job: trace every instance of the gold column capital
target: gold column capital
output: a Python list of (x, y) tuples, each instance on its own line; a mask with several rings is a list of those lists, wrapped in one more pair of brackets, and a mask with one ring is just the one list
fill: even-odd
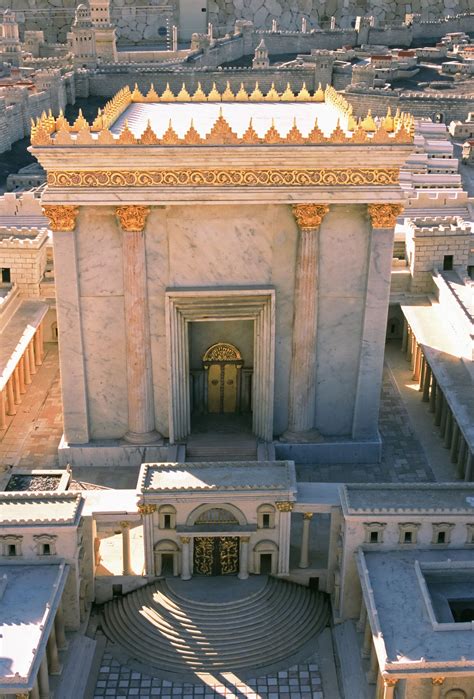
[(44, 205), (42, 208), (44, 215), (49, 219), (50, 227), (53, 232), (63, 231), (66, 232), (70, 232), (74, 231), (76, 223), (76, 218), (79, 210), (79, 206), (61, 205)]
[(187, 536), (183, 536), (179, 538), (182, 544), (189, 544), (190, 542), (191, 537)]
[(384, 686), (389, 687), (395, 687), (399, 680), (397, 678), (389, 676), (383, 676), (383, 678)]
[(151, 207), (138, 205), (128, 205), (126, 206), (121, 206), (116, 208), (116, 212), (121, 228), (127, 232), (142, 232), (145, 227), (147, 218)]
[(294, 507), (294, 503), (293, 502), (285, 501), (279, 501), (281, 502), (276, 502), (275, 504), (277, 508), (280, 512), (292, 512)]
[(305, 512), (303, 516), (304, 519), (307, 520), (311, 520), (313, 517), (314, 513), (310, 512)]
[(292, 206), (293, 214), (300, 229), (311, 229), (320, 226), (324, 216), (329, 212), (329, 205), (311, 204), (296, 204)]
[(152, 504), (140, 504), (142, 505), (138, 505), (138, 510), (141, 515), (148, 515), (152, 514), (157, 511), (155, 510), (157, 509), (156, 505)]
[(377, 229), (388, 228), (394, 228), (397, 218), (402, 212), (405, 207), (401, 204), (380, 204), (368, 204), (367, 206), (369, 215), (372, 223), (372, 227)]
[(431, 681), (433, 686), (441, 686), (443, 685), (445, 681), (445, 677), (433, 677)]
[(249, 543), (250, 541), (250, 536), (242, 536), (241, 538), (240, 536), (240, 541), (243, 543)]
[(120, 525), (122, 529), (129, 529), (131, 525), (132, 524), (128, 521), (120, 521)]

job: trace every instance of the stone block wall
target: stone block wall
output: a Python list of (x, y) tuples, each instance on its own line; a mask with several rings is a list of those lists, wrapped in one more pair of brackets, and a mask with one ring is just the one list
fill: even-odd
[[(339, 26), (348, 27), (357, 15), (372, 15), (380, 22), (402, 22), (406, 13), (421, 14), (424, 20), (418, 31), (420, 36), (435, 37), (457, 29), (448, 27), (439, 35), (435, 22), (438, 18), (472, 10), (472, 0), (394, 0), (390, 2), (383, 0), (359, 0), (356, 5), (345, 0), (207, 0), (207, 21), (212, 22), (221, 34), (231, 30), (236, 19), (252, 20), (258, 29), (270, 28), (274, 19), (282, 30), (300, 30), (302, 19), (306, 18), (309, 27), (326, 26), (332, 16), (336, 17)], [(179, 24), (179, 0), (160, 0), (159, 4), (153, 0), (144, 0), (137, 6), (136, 0), (111, 0), (111, 17), (117, 28), (117, 38), (120, 43), (150, 43), (164, 40), (157, 32), (169, 16), (170, 24)], [(17, 13), (21, 31), (44, 31), (46, 40), (64, 42), (73, 20), (76, 0), (3, 0), (2, 7), (14, 9)]]
[[(25, 298), (40, 297), (40, 283), (46, 267), (47, 255), (46, 243), (47, 239), (47, 231), (37, 231), (38, 235), (37, 239), (15, 237), (15, 229), (0, 229), (0, 235), (11, 234), (12, 237), (0, 238), (0, 268), (10, 268), (11, 274), (11, 281), (16, 284), (21, 296)], [(28, 234), (34, 235), (35, 231), (31, 229)]]

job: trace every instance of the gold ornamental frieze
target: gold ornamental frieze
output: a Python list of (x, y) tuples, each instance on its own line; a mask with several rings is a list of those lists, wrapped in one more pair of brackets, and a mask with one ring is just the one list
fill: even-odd
[(104, 188), (169, 186), (174, 187), (283, 187), (334, 186), (386, 186), (398, 184), (399, 168), (332, 168), (310, 169), (207, 169), (179, 168), (142, 171), (134, 170), (50, 171), (47, 178), (49, 187), (66, 188)]

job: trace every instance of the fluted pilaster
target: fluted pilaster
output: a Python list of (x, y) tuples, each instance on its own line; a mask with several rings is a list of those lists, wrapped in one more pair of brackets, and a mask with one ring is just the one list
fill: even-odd
[(292, 349), (292, 358), (290, 378), (288, 433), (306, 433), (313, 429), (315, 416), (316, 357), (317, 317), (318, 295), (318, 265), (319, 227), (323, 218), (330, 208), (325, 205), (299, 204), (292, 207), (300, 231), (297, 254)]

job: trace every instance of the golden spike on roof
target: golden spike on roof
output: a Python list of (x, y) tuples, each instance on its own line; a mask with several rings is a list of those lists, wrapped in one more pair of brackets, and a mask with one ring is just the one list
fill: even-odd
[(301, 89), (296, 96), (295, 100), (300, 101), (309, 101), (311, 100), (311, 96), (309, 92), (306, 87), (306, 83), (304, 81)]
[(84, 117), (81, 109), (79, 109), (79, 113), (71, 128), (72, 131), (77, 132), (78, 132), (84, 129), (90, 130), (90, 126), (88, 122)]
[(344, 131), (340, 125), (340, 121), (338, 118), (336, 126), (329, 138), (330, 142), (335, 143), (344, 143), (349, 140)]
[(394, 131), (394, 119), (391, 114), (391, 113), (390, 105), (387, 110), (386, 116), (383, 118), (383, 122), (385, 130), (389, 133)]
[(208, 94), (207, 99), (209, 101), (221, 101), (221, 95), (217, 89), (215, 83), (215, 81), (212, 86), (211, 90)]
[(362, 128), (360, 120), (357, 126), (352, 135), (351, 142), (354, 143), (368, 143), (369, 139), (365, 130)]
[(101, 131), (104, 125), (103, 122), (102, 111), (99, 109), (97, 117), (94, 120), (91, 126), (91, 131), (96, 132), (97, 132)]
[(31, 145), (36, 146), (43, 146), (52, 145), (53, 142), (48, 132), (40, 125), (33, 130), (32, 129), (31, 138)]
[(294, 101), (295, 97), (295, 96), (293, 92), (290, 87), (290, 83), (287, 83), (286, 89), (285, 90), (282, 94), (280, 99), (282, 100), (280, 101)]
[(257, 133), (253, 127), (253, 121), (251, 117), (247, 128), (242, 137), (241, 142), (247, 144), (254, 144), (262, 142)]
[(371, 109), (369, 109), (366, 117), (362, 120), (361, 125), (364, 130), (368, 132), (375, 132), (377, 128), (376, 124), (373, 118), (371, 113)]
[(191, 145), (202, 144), (203, 140), (200, 135), (197, 131), (194, 126), (193, 120), (191, 120), (190, 126), (184, 137), (183, 143)]
[(229, 81), (227, 81), (225, 90), (223, 92), (221, 96), (222, 101), (235, 101), (235, 96), (230, 87), (230, 85)]
[(150, 87), (147, 93), (144, 98), (145, 103), (151, 103), (158, 102), (159, 98), (158, 94), (155, 89), (153, 83), (151, 83)]
[(133, 145), (137, 143), (137, 140), (134, 135), (130, 129), (128, 124), (128, 120), (125, 120), (124, 127), (118, 138), (117, 142), (122, 145)]
[(374, 143), (385, 143), (389, 142), (389, 134), (386, 129), (384, 123), (385, 119), (381, 119), (378, 125), (378, 127), (371, 140)]
[(326, 142), (326, 138), (323, 133), (319, 128), (317, 119), (316, 117), (314, 125), (312, 129), (308, 134), (307, 141), (314, 144)]
[(161, 95), (160, 101), (164, 101), (169, 102), (174, 102), (175, 100), (175, 96), (173, 92), (171, 90), (168, 82), (165, 89)]
[(177, 101), (187, 102), (191, 100), (191, 97), (186, 88), (184, 83), (183, 82), (181, 89), (177, 95), (176, 98)]
[(274, 124), (274, 119), (272, 120), (271, 126), (265, 134), (263, 140), (264, 143), (270, 144), (274, 144), (281, 143), (282, 139), (280, 134), (276, 128)]
[(274, 83), (272, 82), (270, 90), (267, 93), (265, 97), (265, 101), (280, 101), (280, 96), (275, 87)]
[(314, 93), (313, 97), (313, 101), (318, 102), (323, 102), (325, 101), (325, 97), (324, 92), (322, 89), (321, 83), (319, 83), (318, 88)]
[(170, 118), (169, 123), (167, 130), (164, 133), (160, 141), (161, 144), (166, 145), (175, 145), (179, 144), (179, 138), (177, 134), (174, 130), (172, 126), (172, 122)]
[(148, 120), (147, 125), (144, 131), (139, 139), (139, 143), (145, 145), (156, 145), (160, 142), (156, 134), (153, 130), (151, 126), (150, 120)]
[(56, 133), (54, 141), (54, 145), (72, 145), (74, 142), (68, 129), (64, 128), (60, 128)]
[(289, 143), (300, 144), (304, 142), (304, 139), (300, 131), (297, 126), (296, 117), (294, 117), (293, 124), (291, 128), (284, 139), (285, 142)]
[(396, 131), (393, 137), (393, 142), (401, 144), (409, 143), (413, 143), (413, 134), (403, 125), (401, 125)]
[(243, 83), (241, 83), (240, 88), (236, 95), (235, 99), (239, 102), (245, 102), (249, 100), (249, 96), (247, 92), (244, 87)]
[(264, 96), (259, 87), (258, 80), (255, 85), (255, 87), (251, 94), (249, 96), (249, 100), (252, 101), (264, 101)]
[(134, 89), (132, 93), (131, 94), (131, 101), (140, 103), (145, 101), (145, 97), (139, 89), (137, 83), (135, 83)]
[(78, 145), (90, 145), (95, 142), (93, 139), (89, 128), (84, 128), (78, 131), (77, 136), (75, 142)]
[(233, 144), (238, 143), (238, 137), (232, 130), (230, 126), (223, 116), (222, 114), (222, 110), (220, 110), (219, 116), (210, 131), (206, 137), (205, 142), (211, 144), (216, 145)]
[(202, 83), (198, 82), (198, 86), (193, 95), (192, 96), (192, 101), (203, 102), (207, 100), (207, 99), (206, 95), (202, 89), (201, 84)]
[(115, 144), (116, 141), (115, 141), (114, 137), (110, 131), (106, 128), (104, 128), (99, 132), (96, 143), (103, 145), (108, 145)]

